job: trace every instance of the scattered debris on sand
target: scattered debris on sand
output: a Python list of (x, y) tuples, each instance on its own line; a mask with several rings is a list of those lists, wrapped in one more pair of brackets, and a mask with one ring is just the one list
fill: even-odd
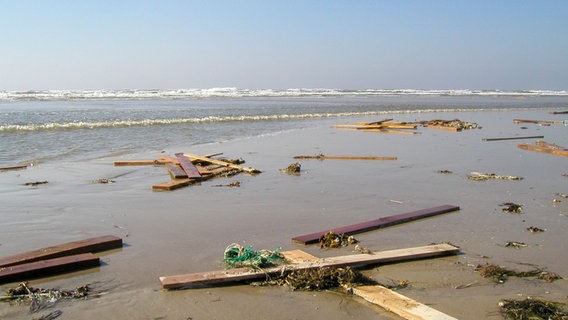
[(538, 279), (544, 280), (547, 282), (552, 282), (556, 280), (563, 279), (558, 274), (550, 272), (537, 268), (533, 270), (527, 271), (518, 271), (510, 270), (494, 264), (488, 264), (482, 265), (478, 265), (475, 269), (482, 277), (491, 279), (498, 283), (502, 283), (506, 281), (508, 277), (512, 276), (515, 277), (535, 277)]
[(47, 181), (37, 181), (35, 182), (28, 182), (23, 184), (26, 186), (35, 186), (39, 185), (46, 184), (49, 182)]
[(509, 202), (507, 202), (502, 204), (499, 206), (503, 206), (502, 211), (506, 213), (514, 213), (519, 214), (523, 213), (523, 208), (522, 210), (523, 205), (513, 203)]
[(515, 176), (498, 175), (494, 173), (487, 173), (471, 172), (467, 177), (467, 179), (471, 180), (480, 181), (486, 181), (491, 179), (500, 180), (521, 180), (525, 179), (523, 177)]
[(504, 246), (506, 247), (519, 249), (520, 248), (528, 247), (529, 246), (525, 243), (516, 241), (507, 241)]
[(226, 247), (224, 254), (224, 262), (227, 269), (234, 268), (251, 267), (249, 268), (258, 269), (266, 267), (273, 266), (279, 262), (284, 262), (284, 256), (279, 251), (279, 249), (275, 250), (254, 250), (252, 246), (243, 247), (242, 245), (234, 243)]
[(329, 232), (321, 236), (319, 240), (320, 248), (336, 248), (345, 247), (349, 245), (358, 243), (358, 241), (352, 236), (347, 235), (343, 233), (341, 234), (337, 234), (333, 231), (329, 231)]
[(537, 227), (531, 226), (527, 228), (527, 232), (528, 231), (532, 233), (538, 233), (545, 232), (545, 230)]
[(301, 168), (301, 164), (297, 162), (292, 164), (291, 164), (286, 168), (278, 170), (283, 173), (291, 174), (296, 175), (300, 174)]

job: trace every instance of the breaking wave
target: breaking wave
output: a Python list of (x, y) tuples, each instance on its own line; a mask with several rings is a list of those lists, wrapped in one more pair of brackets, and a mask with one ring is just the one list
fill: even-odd
[(133, 100), (152, 99), (196, 99), (219, 98), (264, 97), (316, 97), (367, 96), (493, 96), (524, 97), (557, 96), (568, 96), (568, 91), (536, 90), (505, 91), (499, 90), (472, 90), (468, 89), (454, 90), (427, 90), (405, 89), (368, 89), (356, 90), (319, 88), (315, 89), (308, 88), (286, 89), (281, 90), (275, 89), (251, 89), (229, 88), (211, 88), (207, 89), (178, 89), (168, 90), (164, 89), (146, 90), (139, 89), (119, 90), (56, 90), (24, 91), (0, 91), (0, 101), (16, 101), (21, 100), (44, 101), (71, 100), (129, 99)]

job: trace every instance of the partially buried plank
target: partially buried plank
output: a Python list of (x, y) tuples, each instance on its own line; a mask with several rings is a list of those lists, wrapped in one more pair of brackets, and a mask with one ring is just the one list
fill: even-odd
[(177, 289), (187, 287), (187, 288), (201, 285), (226, 283), (256, 279), (262, 278), (272, 274), (280, 273), (286, 270), (302, 270), (327, 267), (341, 267), (350, 266), (354, 267), (373, 264), (397, 262), (459, 253), (460, 249), (448, 244), (437, 244), (427, 246), (393, 250), (386, 251), (369, 254), (360, 254), (318, 259), (314, 261), (306, 261), (291, 265), (274, 267), (258, 270), (243, 268), (230, 269), (160, 277), (159, 279), (164, 289)]
[(74, 255), (44, 260), (23, 264), (0, 268), (0, 282), (4, 283), (14, 281), (18, 281), (40, 276), (45, 276), (70, 271), (97, 266), (100, 264), (100, 258), (91, 253), (84, 253), (82, 254)]
[(98, 237), (72, 242), (66, 243), (44, 248), (30, 251), (6, 257), (0, 258), (0, 268), (42, 260), (71, 255), (83, 253), (96, 252), (108, 250), (122, 247), (122, 239), (111, 235), (107, 235), (105, 236)]
[(305, 235), (293, 237), (292, 240), (299, 243), (306, 244), (317, 243), (321, 237), (330, 231), (333, 231), (338, 234), (344, 233), (349, 235), (386, 227), (402, 223), (424, 218), (449, 212), (455, 211), (461, 209), (457, 206), (449, 205), (443, 205), (437, 207), (410, 212), (381, 218), (374, 220), (359, 223), (352, 225), (336, 228), (332, 228), (322, 231)]
[[(379, 306), (404, 318), (410, 320), (422, 320), (431, 319), (450, 320), (456, 319), (421, 303), (380, 285), (372, 286), (359, 286), (353, 287), (353, 294), (362, 298), (371, 303)], [(313, 261), (318, 259), (314, 256), (301, 250), (294, 250), (282, 252), (286, 259), (293, 263), (297, 263), (305, 261)]]

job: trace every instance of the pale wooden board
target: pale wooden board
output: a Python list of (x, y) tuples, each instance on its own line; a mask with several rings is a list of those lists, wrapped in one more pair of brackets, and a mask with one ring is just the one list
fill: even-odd
[(218, 160), (213, 159), (203, 156), (202, 156), (191, 154), (184, 153), (184, 156), (189, 157), (192, 161), (196, 161), (194, 160), (210, 163), (233, 168), (241, 170), (250, 173), (261, 173), (261, 171), (253, 168), (251, 167), (242, 166), (225, 162)]
[(453, 254), (459, 253), (459, 248), (446, 244), (436, 244), (427, 246), (393, 250), (386, 251), (369, 254), (360, 254), (318, 259), (315, 261), (308, 261), (288, 266), (267, 268), (261, 271), (251, 270), (247, 268), (242, 268), (195, 273), (160, 277), (160, 281), (163, 288), (168, 289), (187, 287), (206, 284), (215, 284), (257, 279), (264, 277), (268, 275), (282, 272), (284, 267), (287, 270), (302, 270), (315, 268), (330, 267), (358, 266), (374, 264), (394, 262)]
[(295, 159), (318, 159), (323, 160), (327, 159), (338, 160), (397, 160), (397, 156), (337, 156), (315, 155), (297, 155), (299, 156), (294, 156)]
[(424, 320), (428, 319), (437, 320), (457, 320), (457, 319), (416, 301), (387, 288), (380, 286), (361, 286), (353, 288), (353, 293), (371, 303), (375, 304), (408, 320)]

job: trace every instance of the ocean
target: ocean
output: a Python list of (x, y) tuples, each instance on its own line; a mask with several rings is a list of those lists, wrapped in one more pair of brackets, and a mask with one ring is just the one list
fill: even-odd
[(0, 91), (0, 166), (65, 160), (77, 161), (142, 152), (158, 152), (172, 146), (188, 146), (250, 137), (311, 126), (313, 121), (364, 116), (377, 119), (397, 117), (395, 114), (464, 111), (479, 111), (521, 109), (568, 109), (568, 91), (429, 90), (353, 90), (319, 89), (257, 90), (229, 88), (162, 90), (105, 90), (83, 91), (56, 90), (44, 91)]

